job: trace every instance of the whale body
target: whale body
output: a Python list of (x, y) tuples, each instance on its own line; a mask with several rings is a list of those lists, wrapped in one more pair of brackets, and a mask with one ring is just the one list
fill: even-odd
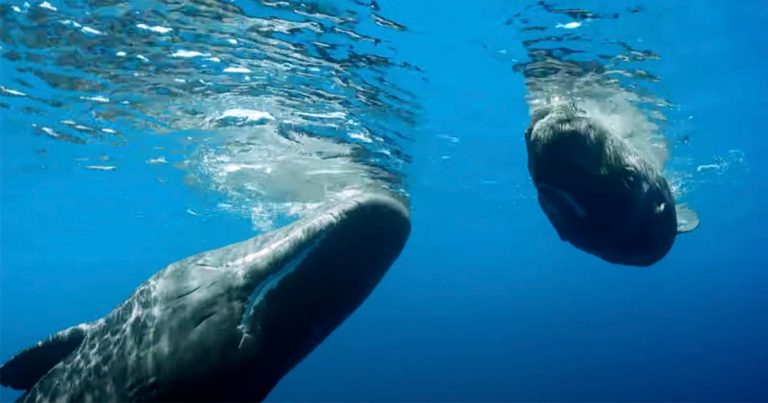
[(238, 401), (263, 399), (280, 379), (309, 353), (364, 301), (402, 250), (410, 231), (409, 213), (404, 204), (394, 197), (377, 193), (363, 193), (323, 209), (284, 228), (238, 243), (190, 257), (172, 264), (139, 286), (127, 300), (101, 319), (61, 331), (19, 353), (0, 367), (0, 384), (25, 391), (19, 401), (103, 402), (152, 401)]
[(529, 172), (537, 190), (539, 204), (560, 237), (578, 248), (612, 263), (637, 266), (649, 266), (663, 258), (670, 250), (678, 233), (693, 231), (699, 223), (695, 213), (684, 205), (676, 205), (673, 194), (659, 167), (654, 164), (629, 141), (613, 133), (609, 127), (572, 103), (563, 102), (534, 111), (530, 125), (525, 134)]

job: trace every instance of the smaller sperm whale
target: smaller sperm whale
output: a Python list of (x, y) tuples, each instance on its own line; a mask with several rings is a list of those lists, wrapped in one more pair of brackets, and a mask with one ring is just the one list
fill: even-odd
[(594, 116), (572, 103), (562, 102), (537, 109), (533, 114), (531, 123), (525, 134), (529, 172), (537, 191), (539, 204), (560, 237), (578, 248), (612, 263), (637, 266), (649, 266), (663, 258), (670, 250), (677, 234), (694, 230), (699, 222), (697, 215), (684, 205), (676, 205), (672, 191), (660, 168), (654, 164), (629, 140), (618, 135)]
[(405, 205), (394, 197), (376, 193), (364, 193), (327, 207), (284, 228), (238, 243), (190, 257), (172, 264), (139, 286), (127, 300), (101, 319), (61, 331), (19, 353), (0, 367), (0, 384), (26, 391), (19, 400), (25, 402), (234, 401), (262, 400), (285, 374), (306, 356), (364, 301), (402, 250), (410, 231), (409, 213)]

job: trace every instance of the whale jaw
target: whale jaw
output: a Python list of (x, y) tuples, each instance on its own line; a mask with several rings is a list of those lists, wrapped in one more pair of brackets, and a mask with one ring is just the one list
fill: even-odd
[(352, 313), (370, 294), (402, 250), (410, 231), (410, 223), (407, 209), (397, 200), (377, 196), (366, 196), (335, 207), (309, 221), (288, 229), (280, 238), (301, 240), (279, 270), (261, 282), (252, 292), (244, 308), (242, 323), (244, 333), (238, 347), (242, 357), (238, 364), (218, 374), (214, 383), (209, 379), (203, 384), (196, 382), (175, 387), (173, 394), (162, 394), (161, 400), (194, 401), (263, 399), (280, 379), (305, 357)]

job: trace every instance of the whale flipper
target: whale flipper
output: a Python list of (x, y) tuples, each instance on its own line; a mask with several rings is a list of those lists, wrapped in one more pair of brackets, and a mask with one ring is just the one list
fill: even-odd
[(675, 207), (676, 211), (677, 221), (677, 232), (678, 234), (691, 232), (696, 229), (699, 225), (700, 221), (697, 213), (686, 205), (684, 204), (677, 204)]
[(55, 366), (79, 347), (86, 336), (87, 325), (78, 325), (58, 332), (20, 352), (0, 367), (0, 384), (7, 387), (24, 390), (31, 388), (35, 383)]

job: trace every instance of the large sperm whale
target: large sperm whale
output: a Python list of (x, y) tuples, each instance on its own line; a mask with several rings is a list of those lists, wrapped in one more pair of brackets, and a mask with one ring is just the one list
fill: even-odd
[(673, 194), (659, 166), (651, 163), (650, 158), (628, 138), (618, 135), (613, 128), (601, 121), (599, 116), (581, 108), (574, 103), (562, 102), (535, 110), (530, 125), (525, 134), (529, 172), (536, 187), (540, 205), (562, 240), (569, 242), (578, 248), (613, 263), (637, 266), (649, 266), (663, 258), (670, 250), (678, 233), (689, 232), (697, 227), (699, 220), (695, 213), (683, 205), (676, 205)]
[(97, 402), (160, 401), (230, 401), (261, 400), (285, 374), (308, 354), (366, 299), (401, 251), (410, 232), (409, 212), (397, 198), (375, 193), (363, 193), (321, 210), (286, 227), (248, 240), (187, 258), (172, 264), (146, 281), (124, 302), (103, 318), (61, 331), (19, 353), (0, 367), (0, 384), (26, 391), (19, 401)]

